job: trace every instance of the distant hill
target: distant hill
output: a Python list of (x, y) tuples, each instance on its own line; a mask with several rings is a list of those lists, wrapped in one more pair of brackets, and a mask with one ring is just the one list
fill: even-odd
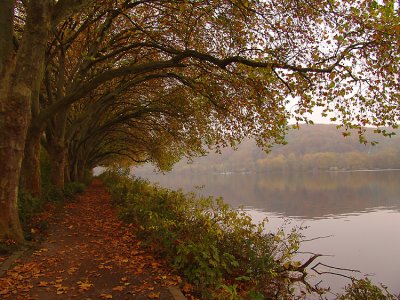
[[(371, 142), (374, 141), (378, 141), (377, 145), (373, 146), (370, 144), (365, 145), (360, 143), (357, 133), (353, 131), (350, 136), (343, 136), (343, 129), (337, 129), (336, 125), (321, 124), (313, 125), (309, 125), (303, 124), (298, 130), (296, 129), (290, 130), (286, 137), (288, 144), (284, 146), (278, 145), (273, 150), (274, 153), (288, 154), (290, 153), (301, 154), (321, 152), (331, 152), (342, 153), (354, 151), (365, 152), (376, 152), (388, 147), (400, 148), (400, 135), (395, 135), (390, 138), (384, 136), (380, 134), (374, 133), (374, 129), (371, 128), (366, 130), (366, 139)], [(400, 133), (398, 130), (396, 132)]]
[[(343, 130), (337, 129), (335, 125), (301, 125), (300, 129), (293, 129), (289, 131), (286, 137), (288, 145), (275, 145), (271, 152), (267, 154), (257, 147), (254, 141), (246, 140), (235, 150), (228, 148), (223, 150), (221, 154), (211, 153), (205, 157), (196, 158), (193, 163), (189, 164), (185, 161), (179, 162), (174, 168), (174, 172), (212, 172), (216, 173), (227, 172), (282, 172), (296, 170), (300, 171), (331, 170), (376, 169), (385, 169), (400, 168), (400, 133), (389, 138), (375, 133), (373, 129), (368, 129), (366, 135), (367, 140), (379, 142), (376, 146), (360, 144), (358, 136), (356, 132), (346, 137), (342, 134)], [(141, 167), (141, 173), (154, 170), (152, 167)]]

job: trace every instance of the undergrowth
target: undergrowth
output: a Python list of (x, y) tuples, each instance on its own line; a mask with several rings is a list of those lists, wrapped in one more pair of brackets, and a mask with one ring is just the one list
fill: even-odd
[(365, 278), (360, 280), (353, 280), (352, 284), (345, 287), (345, 293), (337, 298), (340, 300), (366, 300), (364, 299), (373, 300), (399, 300), (400, 296), (392, 295), (384, 285), (378, 286), (373, 284), (368, 278)]
[(301, 263), (293, 261), (293, 255), (298, 251), (300, 234), (297, 229), (286, 234), (281, 230), (274, 234), (266, 233), (266, 220), (256, 225), (244, 211), (231, 208), (220, 198), (198, 197), (191, 193), (186, 194), (181, 191), (174, 191), (152, 185), (143, 179), (131, 178), (125, 174), (118, 174), (114, 172), (106, 172), (102, 176), (112, 195), (113, 202), (118, 208), (120, 218), (126, 222), (137, 224), (137, 234), (145, 240), (148, 246), (161, 255), (201, 293), (201, 298), (212, 299), (293, 299), (292, 272)]

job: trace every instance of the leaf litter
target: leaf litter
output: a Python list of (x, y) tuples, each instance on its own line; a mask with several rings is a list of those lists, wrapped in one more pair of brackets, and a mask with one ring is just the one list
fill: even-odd
[(143, 250), (140, 246), (142, 242), (135, 237), (133, 225), (126, 225), (119, 221), (111, 204), (110, 196), (100, 180), (95, 180), (84, 193), (78, 196), (74, 201), (66, 203), (62, 210), (54, 212), (53, 216), (45, 215), (50, 225), (48, 235), (40, 245), (36, 245), (36, 249), (29, 251), (10, 269), (0, 279), (0, 299), (36, 299), (41, 300), (54, 299), (136, 299), (171, 299), (167, 286), (177, 285), (181, 283), (180, 277), (174, 274), (161, 259), (157, 258)]

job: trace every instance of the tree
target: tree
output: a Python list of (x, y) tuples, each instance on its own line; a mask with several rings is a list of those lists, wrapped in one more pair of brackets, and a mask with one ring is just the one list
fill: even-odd
[(19, 172), (23, 156), (25, 139), (31, 112), (30, 106), (31, 98), (36, 97), (40, 87), (44, 61), (44, 54), (50, 23), (50, 1), (30, 1), (28, 9), (28, 16), (26, 20), (26, 26), (30, 30), (25, 30), (17, 51), (14, 51), (13, 36), (14, 1), (2, 1), (0, 8), (1, 14), (7, 14), (0, 33), (2, 48), (0, 56), (0, 156), (1, 163), (0, 168), (1, 179), (0, 184), (0, 233), (2, 237), (12, 237), (19, 241), (23, 240), (21, 227), (18, 220), (17, 201), (17, 189), (19, 178)]
[[(166, 83), (159, 79), (156, 83), (136, 85), (112, 101), (107, 101), (109, 94), (100, 96), (107, 99), (96, 99), (93, 104), (93, 97), (84, 105), (80, 102), (80, 112), (76, 107), (72, 107), (76, 119), (72, 120), (68, 130), (70, 169), (77, 170), (77, 163), (81, 166), (86, 165), (89, 169), (99, 165), (108, 165), (129, 159), (130, 163), (152, 161), (162, 169), (167, 169), (183, 155), (189, 155), (202, 152), (202, 146), (200, 142), (205, 135), (201, 130), (201, 120), (206, 120), (207, 114), (203, 111), (187, 105), (187, 92), (183, 86), (174, 86), (170, 85), (167, 93), (163, 93)], [(73, 180), (80, 176), (70, 173)]]
[[(255, 137), (261, 146), (282, 142), (289, 115), (285, 107), (291, 97), (297, 101), (296, 115), (299, 121), (316, 106), (324, 107), (324, 113), (334, 112), (345, 127), (358, 127), (362, 141), (364, 125), (397, 125), (399, 118), (399, 18), (394, 1), (386, 1), (381, 4), (374, 1), (236, 1), (215, 0), (211, 1), (162, 1), (158, 0), (138, 1), (31, 1), (21, 24), (24, 36), (14, 38), (12, 31), (23, 12), (14, 9), (14, 1), (3, 1), (1, 10), (5, 17), (0, 36), (5, 43), (0, 52), (1, 72), (0, 161), (8, 161), (0, 168), (1, 174), (9, 174), (0, 179), (1, 236), (17, 237), (16, 194), (22, 156), (25, 151), (25, 161), (31, 162), (41, 133), (45, 128), (49, 154), (61, 144), (64, 154), (69, 142), (65, 140), (66, 126), (71, 106), (89, 99), (128, 99), (131, 91), (148, 83), (147, 91), (156, 90), (159, 96), (166, 95), (171, 88), (179, 88), (187, 93), (181, 104), (183, 108), (190, 107), (195, 112), (190, 124), (199, 132), (192, 141), (194, 145), (234, 145), (246, 137)], [(102, 139), (122, 145), (121, 131), (118, 135), (111, 128), (128, 126), (131, 132), (128, 120), (122, 120), (117, 115), (114, 126), (106, 126)], [(61, 165), (65, 164), (65, 155), (56, 157), (60, 151), (53, 151), (56, 160)], [(29, 134), (35, 141), (30, 142), (25, 138), (30, 125)], [(13, 119), (17, 113), (22, 122), (17, 125)], [(22, 68), (9, 67), (12, 59)], [(175, 142), (162, 136), (155, 141)], [(29, 114), (39, 108), (39, 113), (35, 112), (31, 123)], [(13, 40), (20, 46), (13, 50)], [(81, 150), (85, 143), (78, 143)], [(161, 81), (162, 89), (156, 89)], [(94, 157), (85, 157), (87, 162)], [(92, 149), (83, 153), (94, 153)], [(85, 129), (93, 127), (89, 123)], [(110, 146), (102, 145), (103, 150)]]
[(68, 4), (69, 9), (65, 9), (67, 1), (59, 1), (55, 4), (51, 1), (30, 1), (26, 9), (26, 18), (23, 25), (23, 34), (19, 37), (18, 32), (14, 32), (14, 25), (18, 23), (17, 18), (24, 13), (16, 8), (15, 1), (9, 0), (0, 1), (1, 22), (0, 35), (0, 91), (0, 172), (1, 176), (0, 183), (0, 238), (13, 238), (18, 241), (23, 241), (21, 226), (18, 219), (17, 202), (17, 193), (26, 136), (31, 117), (31, 103), (35, 102), (39, 95), (40, 86), (43, 78), (45, 52), (50, 29), (60, 19), (68, 15), (74, 9), (79, 7), (81, 1), (73, 1)]

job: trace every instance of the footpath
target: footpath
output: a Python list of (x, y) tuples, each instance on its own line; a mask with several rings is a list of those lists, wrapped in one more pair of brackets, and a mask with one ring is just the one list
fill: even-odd
[(78, 195), (74, 201), (66, 203), (61, 210), (56, 212), (49, 223), (48, 235), (38, 246), (26, 251), (18, 258), (12, 257), (3, 263), (3, 271), (0, 275), (0, 299), (46, 300), (51, 299), (145, 299), (180, 300), (186, 299), (177, 287), (181, 279), (172, 273), (163, 261), (144, 251), (140, 248), (141, 241), (136, 238), (132, 226), (124, 224), (118, 220), (111, 204), (110, 196), (106, 191), (101, 181), (95, 180), (84, 193)]

